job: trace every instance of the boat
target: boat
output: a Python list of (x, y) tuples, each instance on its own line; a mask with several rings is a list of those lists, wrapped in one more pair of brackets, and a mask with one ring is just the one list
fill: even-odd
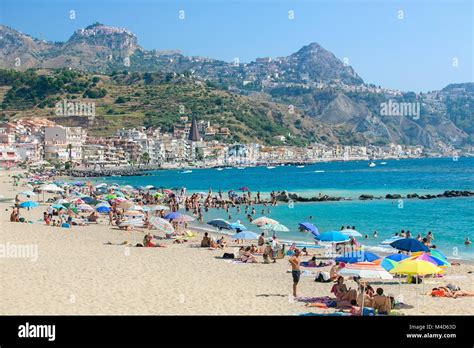
[(368, 166), (371, 167), (375, 167), (376, 165), (377, 164), (373, 161), (371, 161)]
[(386, 162), (381, 162), (380, 164), (382, 165), (386, 165), (388, 163)]
[(276, 167), (274, 166), (267, 166), (267, 169), (273, 169)]
[(238, 170), (242, 170), (246, 168), (245, 167), (237, 167)]
[(313, 172), (318, 173), (322, 173), (326, 171), (322, 170), (316, 170)]
[(303, 168), (306, 166), (302, 165), (298, 165), (297, 168)]
[(192, 170), (186, 170), (184, 171), (180, 172), (183, 174), (192, 173)]
[(224, 169), (222, 168), (218, 168), (215, 170), (221, 171)]

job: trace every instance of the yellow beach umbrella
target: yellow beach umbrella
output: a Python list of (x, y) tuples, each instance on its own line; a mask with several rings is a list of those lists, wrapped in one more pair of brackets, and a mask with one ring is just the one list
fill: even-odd
[(403, 262), (398, 263), (394, 268), (390, 270), (390, 273), (398, 274), (415, 275), (419, 275), (438, 274), (443, 272), (443, 270), (432, 263), (427, 261), (414, 259), (415, 260), (407, 260)]

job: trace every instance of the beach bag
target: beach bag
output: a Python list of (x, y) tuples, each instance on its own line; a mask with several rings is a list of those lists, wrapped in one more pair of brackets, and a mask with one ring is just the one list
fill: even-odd
[(330, 276), (328, 272), (320, 271), (322, 272), (318, 272), (316, 277), (315, 280), (317, 282), (327, 283), (331, 281), (330, 278)]
[(223, 259), (234, 259), (235, 257), (236, 256), (232, 253), (224, 253), (223, 255)]
[(447, 284), (446, 286), (449, 290), (453, 291), (457, 291), (461, 290), (459, 286), (455, 285), (454, 285), (450, 283), (451, 284)]

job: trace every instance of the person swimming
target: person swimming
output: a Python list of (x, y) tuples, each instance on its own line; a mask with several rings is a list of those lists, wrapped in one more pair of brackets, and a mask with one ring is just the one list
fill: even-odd
[(465, 241), (464, 242), (465, 245), (467, 246), (471, 245), (471, 241), (470, 241), (469, 237), (466, 237)]

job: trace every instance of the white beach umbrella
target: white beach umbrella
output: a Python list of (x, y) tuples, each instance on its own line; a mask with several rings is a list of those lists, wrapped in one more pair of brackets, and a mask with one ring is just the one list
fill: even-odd
[(258, 226), (261, 226), (274, 224), (278, 224), (279, 222), (273, 219), (263, 216), (264, 217), (260, 217), (252, 221), (252, 224), (254, 224)]
[(90, 212), (94, 211), (94, 207), (93, 209), (90, 205), (86, 204), (81, 204), (76, 207), (76, 208), (78, 211), (89, 212)]
[(157, 229), (166, 233), (173, 233), (174, 231), (174, 229), (172, 225), (166, 220), (159, 217), (151, 217), (149, 221), (151, 225), (152, 225), (157, 228)]

